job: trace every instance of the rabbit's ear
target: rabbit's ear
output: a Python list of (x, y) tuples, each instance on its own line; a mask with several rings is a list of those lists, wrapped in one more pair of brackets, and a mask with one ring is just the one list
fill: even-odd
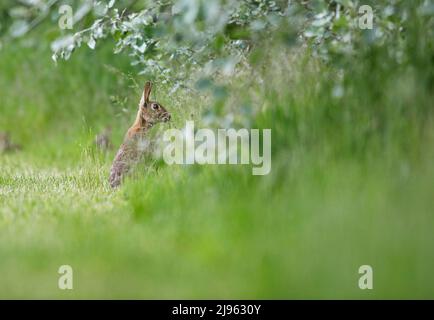
[(152, 87), (152, 83), (149, 81), (145, 83), (144, 90), (143, 94), (142, 99), (144, 103), (148, 103)]

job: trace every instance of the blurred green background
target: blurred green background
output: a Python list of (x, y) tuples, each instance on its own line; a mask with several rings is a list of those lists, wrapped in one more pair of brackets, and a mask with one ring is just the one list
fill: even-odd
[[(0, 131), (8, 133), (21, 150), (0, 153), (0, 298), (131, 298), (322, 299), (367, 299), (388, 298), (432, 299), (434, 295), (434, 166), (434, 119), (433, 115), (434, 71), (433, 11), (420, 11), (432, 2), (416, 2), (412, 5), (390, 0), (389, 6), (407, 11), (404, 40), (393, 35), (381, 43), (369, 42), (362, 31), (353, 35), (356, 54), (346, 55), (325, 38), (329, 60), (314, 46), (288, 45), (288, 24), (276, 28), (273, 37), (259, 37), (247, 56), (251, 68), (240, 66), (233, 75), (212, 77), (213, 88), (204, 90), (192, 82), (171, 93), (173, 82), (167, 82), (150, 73), (140, 74), (127, 54), (114, 55), (111, 41), (99, 42), (95, 50), (78, 48), (67, 61), (52, 62), (50, 47), (54, 25), (49, 20), (23, 38), (2, 40), (0, 52)], [(173, 122), (154, 128), (157, 135), (169, 127), (182, 128), (186, 120), (193, 119), (205, 127), (207, 119), (232, 114), (252, 128), (272, 128), (272, 172), (266, 176), (251, 176), (251, 166), (172, 166), (147, 158), (119, 190), (113, 191), (107, 186), (109, 169), (117, 148), (134, 117), (143, 82), (154, 79), (154, 95), (172, 114)], [(74, 273), (74, 290), (58, 289), (58, 268), (64, 264), (72, 266)], [(361, 290), (358, 286), (360, 265), (372, 265), (374, 273), (374, 290)], [(95, 136), (110, 125), (114, 149), (102, 150), (95, 145)]]

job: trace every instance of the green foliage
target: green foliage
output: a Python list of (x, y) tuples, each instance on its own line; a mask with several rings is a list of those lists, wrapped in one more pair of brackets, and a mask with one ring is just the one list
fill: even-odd
[[(432, 53), (434, 46), (434, 17), (431, 10), (434, 5), (431, 1), (407, 1), (369, 2), (374, 14), (374, 29), (362, 30), (359, 25), (361, 1), (278, 1), (259, 0), (233, 1), (171, 0), (167, 1), (153, 1), (133, 5), (127, 1), (109, 1), (96, 3), (88, 18), (77, 21), (73, 35), (56, 27), (54, 34), (62, 36), (52, 41), (53, 59), (69, 59), (71, 53), (84, 43), (91, 49), (95, 49), (104, 39), (111, 38), (110, 45), (114, 45), (114, 53), (126, 55), (136, 73), (169, 85), (172, 93), (182, 88), (205, 90), (206, 94), (212, 92), (214, 96), (213, 107), (207, 114), (208, 123), (233, 125), (220, 117), (231, 112), (225, 106), (225, 82), (248, 69), (254, 74), (258, 63), (263, 57), (264, 47), (274, 46), (278, 43), (294, 48), (307, 47), (311, 56), (333, 66), (339, 74), (333, 78), (335, 94), (340, 96), (344, 91), (346, 77), (361, 74), (361, 80), (375, 76), (358, 69), (355, 60), (367, 61), (370, 65), (367, 69), (371, 73), (378, 68), (385, 69), (417, 67), (429, 83), (434, 82), (434, 73), (432, 65)], [(256, 110), (248, 110), (240, 122), (251, 123)], [(56, 6), (42, 6), (40, 0), (39, 5), (46, 16), (46, 10), (55, 10)], [(71, 1), (78, 11), (88, 3)], [(254, 79), (255, 86), (264, 81), (257, 73)], [(57, 25), (58, 13), (54, 12), (52, 19)]]

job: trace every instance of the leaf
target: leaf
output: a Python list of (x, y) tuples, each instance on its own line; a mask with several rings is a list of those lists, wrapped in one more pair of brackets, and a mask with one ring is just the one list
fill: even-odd
[(89, 47), (89, 48), (93, 50), (94, 49), (95, 49), (96, 42), (94, 38), (92, 37), (90, 37), (89, 42), (88, 40), (87, 44)]
[(147, 47), (147, 45), (145, 41), (141, 46), (137, 47), (137, 49), (140, 53), (144, 53), (146, 51)]
[(20, 37), (27, 33), (29, 29), (29, 24), (24, 20), (18, 20), (14, 22), (10, 28), (10, 33), (12, 37)]

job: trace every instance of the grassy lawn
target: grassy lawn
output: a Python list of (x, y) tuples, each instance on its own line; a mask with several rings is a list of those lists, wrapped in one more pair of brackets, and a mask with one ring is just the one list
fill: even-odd
[[(251, 86), (247, 72), (232, 80), (229, 102), (235, 108), (246, 100), (259, 109), (252, 127), (272, 129), (272, 172), (266, 176), (252, 176), (250, 166), (172, 166), (150, 161), (143, 163), (132, 178), (116, 191), (110, 190), (107, 180), (111, 162), (125, 131), (134, 118), (140, 90), (128, 76), (130, 68), (121, 56), (113, 62), (110, 50), (101, 49), (94, 55), (82, 49), (67, 62), (54, 67), (47, 49), (19, 49), (12, 46), (0, 50), (0, 129), (11, 133), (12, 138), (23, 146), (22, 151), (0, 155), (0, 298), (434, 298), (434, 232), (434, 167), (434, 132), (431, 97), (411, 70), (384, 71), (379, 78), (367, 78), (362, 72), (347, 80), (344, 97), (335, 97), (329, 79), (335, 75), (323, 65), (302, 60), (296, 64), (291, 57), (300, 53), (283, 52), (268, 58), (259, 67), (266, 79), (263, 87)], [(180, 127), (190, 118), (200, 121), (201, 112), (209, 107), (209, 98), (181, 91), (171, 94), (156, 84), (156, 97), (171, 111), (174, 121), (155, 129), (157, 133), (169, 126)], [(105, 152), (95, 149), (94, 136), (110, 124), (115, 149)], [(74, 269), (74, 290), (58, 290), (58, 268), (66, 263)], [(374, 268), (374, 290), (360, 290), (358, 268), (366, 264)], [(381, 82), (381, 94), (372, 93)], [(148, 79), (134, 78), (141, 85)]]

